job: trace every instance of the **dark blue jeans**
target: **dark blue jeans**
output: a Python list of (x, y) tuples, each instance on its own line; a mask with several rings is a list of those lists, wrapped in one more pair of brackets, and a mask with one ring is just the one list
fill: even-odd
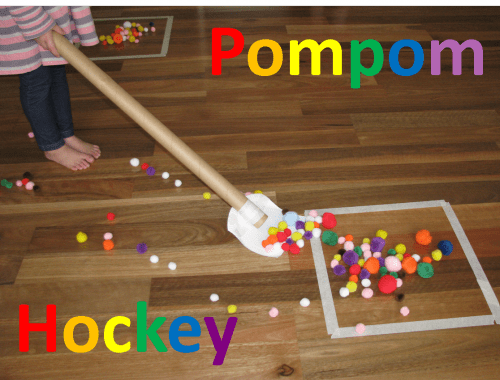
[(64, 144), (64, 139), (74, 135), (73, 124), (71, 110), (69, 90), (64, 65), (56, 65), (54, 66), (42, 66), (33, 71), (19, 75), (20, 79), (20, 97), (23, 110), (32, 128), (38, 145), (42, 151), (49, 151), (61, 148)]

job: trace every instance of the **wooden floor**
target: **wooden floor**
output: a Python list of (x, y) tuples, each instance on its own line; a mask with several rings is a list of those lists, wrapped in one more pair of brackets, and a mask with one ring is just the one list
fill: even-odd
[[(208, 189), (78, 73), (68, 73), (76, 135), (101, 147), (102, 157), (86, 171), (72, 172), (45, 160), (37, 145), (26, 136), (31, 129), (21, 109), (17, 77), (0, 77), (0, 176), (14, 182), (29, 170), (41, 190), (36, 193), (2, 187), (0, 193), (0, 379), (271, 379), (285, 376), (294, 379), (497, 379), (500, 368), (500, 328), (490, 326), (331, 340), (327, 333), (309, 243), (299, 257), (265, 258), (247, 251), (226, 229), (229, 206), (215, 196), (208, 202), (201, 195)], [(182, 8), (94, 7), (94, 18), (175, 16), (167, 57), (159, 58), (101, 62), (101, 67), (242, 192), (261, 190), (279, 206), (302, 213), (309, 209), (445, 199), (452, 205), (498, 298), (500, 287), (500, 8), (378, 8), (356, 7), (326, 8)], [(454, 316), (473, 315), (488, 311), (461, 259), (441, 263), (442, 287), (418, 288), (420, 300), (440, 291), (440, 300), (429, 309), (429, 318), (447, 318), (452, 303)], [(343, 76), (332, 76), (331, 53), (323, 53), (321, 76), (310, 75), (310, 54), (301, 54), (301, 76), (289, 76), (289, 41), (337, 39), (343, 47)], [(430, 40), (480, 40), (484, 51), (484, 75), (474, 76), (471, 50), (464, 51), (462, 76), (451, 74), (451, 52), (442, 53), (442, 75), (430, 74)], [(360, 90), (350, 89), (350, 41), (372, 38), (380, 42), (386, 55), (382, 71), (374, 77), (362, 77)], [(30, 304), (30, 322), (45, 322), (47, 303), (57, 305), (57, 352), (45, 352), (45, 333), (31, 333), (29, 353), (19, 353), (19, 304)], [(222, 64), (222, 76), (211, 75), (211, 29), (219, 27), (238, 28), (246, 40), (243, 54)], [(278, 41), (284, 52), (283, 68), (273, 77), (258, 77), (250, 71), (247, 61), (248, 46), (261, 38)], [(393, 42), (412, 38), (421, 44), (426, 55), (422, 71), (411, 77), (399, 77), (389, 68), (388, 55)], [(99, 328), (99, 343), (90, 353), (72, 353), (64, 344), (63, 333), (67, 320), (80, 315), (94, 318)], [(212, 316), (222, 332), (229, 316), (226, 306), (236, 304), (238, 321), (223, 366), (212, 366), (215, 350), (202, 318)], [(148, 327), (157, 316), (168, 319), (158, 331), (169, 352), (159, 353), (149, 341), (147, 352), (137, 352), (136, 315), (138, 301), (148, 301)], [(168, 328), (175, 317), (192, 316), (201, 323), (201, 338), (181, 338), (183, 344), (200, 343), (200, 351), (188, 354), (177, 353), (168, 342)], [(131, 328), (120, 325), (115, 330), (116, 343), (132, 342), (129, 353), (111, 353), (103, 340), (105, 322), (116, 315), (131, 318)], [(354, 321), (363, 311), (359, 298), (344, 302), (340, 326), (380, 320), (378, 314)], [(172, 175), (169, 180), (148, 176), (128, 165), (132, 156)], [(380, 227), (408, 239), (397, 227), (415, 225), (415, 214), (382, 226), (373, 219), (372, 234)], [(102, 249), (103, 233), (114, 233), (115, 250), (107, 252)], [(441, 236), (449, 235), (432, 217), (420, 221)], [(75, 343), (85, 344), (89, 330), (81, 324), (75, 328)], [(414, 53), (403, 49), (400, 56), (401, 67), (411, 67)], [(258, 59), (263, 68), (271, 65), (271, 50), (263, 48)], [(137, 255), (135, 245), (145, 241), (149, 247), (147, 255)], [(76, 232), (85, 231), (90, 239), (84, 244), (76, 243)], [(395, 308), (401, 305), (392, 298), (378, 308)], [(297, 302), (308, 295), (311, 307), (303, 309)], [(361, 61), (369, 68), (372, 56), (364, 51)], [(281, 314), (273, 320), (267, 313), (275, 305)], [(156, 266), (148, 261), (149, 253), (161, 258)], [(222, 297), (216, 304), (209, 301), (211, 292)], [(108, 211), (117, 214), (114, 223), (105, 219)], [(178, 263), (175, 272), (166, 267), (170, 261)], [(339, 227), (345, 233), (352, 231), (346, 223)], [(179, 189), (173, 185), (175, 178), (184, 182)], [(223, 39), (224, 49), (229, 49), (231, 40)]]

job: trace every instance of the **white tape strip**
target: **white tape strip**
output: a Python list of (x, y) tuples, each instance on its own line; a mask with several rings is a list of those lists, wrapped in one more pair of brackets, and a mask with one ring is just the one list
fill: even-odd
[(471, 267), (476, 277), (478, 283), (480, 287), (497, 324), (500, 324), (500, 306), (499, 302), (475, 253), (453, 209), (449, 203), (443, 201), (442, 206), (459, 241)]
[(264, 216), (264, 212), (257, 207), (254, 203), (249, 200), (247, 200), (247, 201), (239, 211), (238, 211), (240, 215), (246, 219), (252, 225), (256, 223)]
[[(321, 215), (325, 212), (329, 212), (335, 214), (348, 214), (363, 213), (374, 212), (389, 211), (409, 209), (414, 209), (436, 207), (441, 207), (443, 201), (426, 201), (424, 202), (416, 202), (402, 203), (379, 205), (367, 206), (363, 206), (349, 207), (339, 208), (317, 209), (318, 214)], [(309, 210), (305, 210), (305, 215), (308, 215)]]
[(355, 331), (355, 327), (350, 327), (340, 328), (336, 334), (332, 335), (332, 339), (376, 335), (381, 335), (397, 333), (408, 333), (412, 332), (436, 330), (458, 328), (489, 325), (494, 325), (494, 317), (489, 315), (485, 316), (479, 316), (443, 319), (423, 321), (405, 322), (374, 325), (367, 325), (364, 334), (359, 334)]
[(321, 239), (319, 238), (312, 238), (310, 241), (311, 243), (313, 255), (317, 276), (320, 293), (327, 329), (328, 335), (335, 334), (339, 327), (334, 305), (329, 279), (323, 253)]

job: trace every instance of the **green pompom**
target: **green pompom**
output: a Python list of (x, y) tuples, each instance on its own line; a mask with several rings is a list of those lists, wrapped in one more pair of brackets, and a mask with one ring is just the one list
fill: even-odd
[(1, 186), (5, 186), (8, 182), (6, 179), (2, 179), (1, 182)]
[(430, 278), (434, 275), (434, 271), (433, 266), (429, 263), (422, 262), (418, 264), (417, 269), (417, 273), (423, 278)]
[(396, 255), (396, 253), (395, 249), (389, 249), (387, 253), (389, 255)]
[(328, 231), (323, 232), (322, 237), (322, 242), (326, 244), (332, 246), (336, 245), (338, 242), (338, 234), (330, 230), (326, 230)]
[(390, 272), (389, 274), (395, 278), (396, 278), (397, 280), (398, 276), (397, 272)]
[(362, 255), (362, 251), (360, 247), (358, 246), (357, 245), (354, 249), (354, 252), (356, 252), (360, 258)]
[(385, 267), (380, 267), (379, 272), (381, 276), (383, 276), (387, 274), (388, 273), (388, 269)]

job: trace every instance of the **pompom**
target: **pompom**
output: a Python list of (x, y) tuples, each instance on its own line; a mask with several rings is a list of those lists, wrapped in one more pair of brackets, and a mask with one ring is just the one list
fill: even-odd
[(397, 272), (401, 270), (402, 266), (401, 260), (400, 262), (399, 259), (394, 256), (387, 256), (385, 260), (385, 265), (390, 272)]
[(83, 243), (87, 241), (88, 239), (88, 235), (82, 232), (78, 232), (76, 236), (76, 238), (79, 243)]
[(278, 228), (274, 227), (273, 227), (269, 227), (268, 232), (269, 235), (277, 235), (278, 231), (279, 233)]
[(352, 293), (356, 291), (357, 289), (357, 284), (355, 282), (349, 281), (346, 286), (350, 293)]
[(368, 238), (363, 238), (363, 239), (362, 243), (365, 244), (370, 244), (370, 239)]
[(367, 278), (363, 279), (362, 279), (361, 283), (363, 287), (367, 287), (371, 286), (371, 281)]
[(142, 171), (143, 170), (147, 170), (149, 166), (147, 163), (143, 163), (141, 166)]
[(353, 264), (349, 269), (349, 273), (353, 275), (357, 275), (360, 274), (361, 270), (361, 267), (357, 264)]
[(216, 302), (220, 299), (219, 298), (218, 294), (217, 294), (214, 293), (210, 295), (210, 299), (212, 302)]
[(269, 312), (270, 317), (274, 318), (278, 316), (279, 312), (277, 308), (274, 307), (273, 306)]
[(403, 282), (404, 281), (400, 278), (397, 278), (396, 280), (397, 286), (398, 288), (402, 286)]
[(284, 231), (288, 226), (286, 222), (284, 221), (282, 221), (278, 223), (278, 230), (280, 231)]
[(397, 287), (397, 282), (395, 278), (393, 276), (389, 275), (385, 275), (383, 276), (382, 276), (378, 283), (378, 287), (381, 292), (385, 294), (389, 294), (395, 291)]
[(23, 184), (21, 180), (17, 180), (16, 182), (16, 186), (18, 187), (22, 187), (23, 185)]
[(396, 253), (397, 253), (395, 249), (390, 249), (387, 251), (387, 255), (396, 255)]
[(344, 275), (346, 272), (346, 268), (342, 265), (338, 265), (333, 268), (333, 273), (338, 276)]
[(211, 199), (211, 193), (207, 192), (204, 192), (203, 194), (203, 198), (207, 200)]
[(113, 249), (114, 248), (114, 244), (112, 240), (107, 240), (103, 241), (103, 248), (108, 251)]
[(436, 261), (440, 261), (443, 255), (441, 251), (442, 250), (437, 249), (433, 251), (432, 250), (431, 256), (432, 254), (432, 258)]
[(177, 265), (176, 264), (175, 262), (171, 262), (168, 264), (168, 268), (171, 270), (176, 270)]
[(334, 257), (335, 260), (340, 261), (342, 260), (342, 255), (340, 254), (335, 254)]
[(304, 229), (307, 231), (312, 231), (315, 227), (314, 228), (314, 223), (313, 221), (309, 221), (305, 223)]
[(379, 237), (385, 240), (386, 239), (388, 235), (386, 231), (382, 230), (378, 230), (376, 233), (376, 237)]
[(339, 261), (335, 259), (334, 258), (331, 262), (331, 267), (332, 269), (336, 266), (339, 265)]
[(300, 252), (300, 247), (296, 244), (295, 243), (290, 245), (290, 250), (289, 248), (290, 253), (295, 254), (299, 254)]
[(384, 267), (385, 265), (385, 259), (382, 257), (377, 257), (377, 258), (379, 262), (380, 267)]
[(419, 263), (417, 267), (417, 274), (423, 278), (431, 278), (434, 274), (434, 270), (431, 264), (429, 263), (421, 262), (423, 263)]
[(150, 167), (147, 168), (146, 172), (149, 176), (153, 176), (156, 173), (155, 168), (154, 168), (150, 166)]
[(314, 228), (312, 232), (313, 236), (313, 237), (318, 238), (321, 236), (322, 230), (319, 228)]
[(401, 263), (404, 258), (402, 254), (398, 253), (394, 256), (392, 257), (396, 257), (400, 262), (401, 260)]
[(282, 249), (286, 252), (288, 252), (290, 249), (290, 245), (287, 243), (283, 243), (281, 246)]
[(381, 252), (374, 252), (372, 256), (378, 259), (379, 258), (383, 258), (380, 256), (382, 256)]
[(400, 310), (400, 312), (403, 316), (407, 316), (409, 313), (410, 312), (408, 307), (404, 306), (406, 307), (402, 307)]
[(310, 304), (310, 300), (307, 298), (303, 298), (302, 300), (301, 298), (300, 305), (303, 307), (308, 307)]
[(373, 295), (373, 290), (367, 287), (366, 287), (362, 292), (361, 294), (363, 298), (368, 299), (372, 297)]
[(385, 240), (380, 237), (374, 237), (371, 241), (371, 251), (374, 252), (382, 252), (383, 249), (385, 245)]
[(110, 212), (110, 213), (107, 214), (107, 218), (109, 221), (113, 221), (115, 218), (116, 217), (115, 214)]
[(296, 220), (295, 227), (297, 230), (302, 229), (304, 229), (305, 225), (305, 223), (299, 220), (297, 222)]
[(446, 240), (444, 240), (439, 242), (437, 248), (441, 251), (444, 256), (448, 256), (452, 253), (453, 249), (453, 245), (450, 241)]
[(417, 263), (419, 262), (421, 258), (420, 257), (418, 254), (413, 254), (412, 257)]
[(346, 241), (350, 241), (352, 242), (354, 238), (353, 237), (351, 234), (349, 234), (345, 236)]
[(139, 159), (137, 158), (132, 158), (130, 161), (130, 165), (134, 167), (138, 167), (140, 163)]
[(372, 257), (372, 255), (371, 251), (367, 250), (368, 251), (364, 251), (363, 254), (364, 259), (366, 260)]
[(359, 279), (357, 275), (352, 275), (350, 276), (349, 277), (349, 281), (352, 282), (357, 283)]
[(285, 233), (283, 232), (278, 232), (276, 235), (278, 239), (278, 242), (282, 243), (286, 241), (287, 237)]
[(395, 278), (398, 279), (398, 276), (397, 272), (390, 272), (389, 274)]
[(364, 269), (367, 269), (370, 274), (375, 274), (379, 271), (380, 265), (380, 264), (377, 258), (374, 258), (372, 257), (367, 259), (364, 265)]
[(313, 210), (309, 211), (309, 216), (312, 216), (314, 218), (318, 216), (318, 212), (316, 210)]
[(431, 236), (429, 231), (425, 230), (421, 230), (417, 232), (416, 237), (416, 242), (421, 245), (428, 245), (430, 244), (432, 240), (432, 236)]
[(170, 175), (168, 172), (163, 172), (162, 174), (162, 178), (164, 179), (168, 179)]
[(153, 263), (158, 263), (159, 259), (157, 255), (152, 255), (150, 258), (150, 262)]
[(343, 261), (348, 265), (350, 266), (356, 264), (357, 264), (358, 259), (358, 255), (353, 251), (351, 250), (347, 250), (342, 257)]
[[(318, 224), (323, 224), (322, 223), (322, 217), (320, 216), (318, 216), (314, 218), (314, 222)], [(319, 225), (317, 226), (319, 229)]]
[(404, 254), (406, 251), (406, 246), (403, 244), (397, 244), (395, 248), (396, 253), (400, 254)]
[(182, 185), (182, 181), (178, 179), (175, 180), (175, 185), (176, 187), (180, 187)]
[(350, 293), (348, 288), (347, 287), (344, 287), (340, 288), (339, 292), (340, 296), (344, 298), (348, 296), (349, 294)]
[(283, 231), (287, 237), (291, 236), (292, 233), (290, 229), (288, 228), (287, 228)]
[(424, 263), (429, 263), (429, 265), (432, 261), (432, 259), (430, 257), (426, 256), (422, 259), (423, 264)]
[(360, 276), (359, 274), (360, 279), (368, 279), (370, 277), (370, 273), (366, 268), (362, 268), (364, 269), (361, 269)]
[(299, 232), (294, 232), (293, 234), (292, 232), (291, 238), (293, 241), (297, 241), (301, 239), (302, 238), (302, 234)]
[(410, 256), (403, 259), (402, 264), (402, 268), (406, 273), (411, 274), (415, 273), (417, 269), (417, 262), (414, 258)]
[(290, 245), (294, 244), (294, 242), (291, 238), (287, 238), (286, 241), (286, 243)]
[(322, 215), (323, 220), (322, 221), (323, 227), (327, 229), (331, 229), (335, 227), (337, 224), (337, 222), (335, 216), (331, 213), (330, 213), (327, 212)]
[(338, 240), (338, 235), (334, 232), (330, 230), (326, 230), (322, 235), (322, 242), (328, 245), (332, 246), (337, 244)]
[(371, 248), (370, 244), (366, 243), (362, 243), (360, 247), (362, 251), (366, 251), (371, 249)]
[(298, 215), (296, 212), (290, 211), (291, 212), (287, 212), (283, 217), (283, 219), (287, 224), (289, 226), (295, 226), (295, 224), (298, 219)]
[(340, 244), (344, 244), (346, 242), (345, 237), (341, 236), (343, 237), (339, 237), (338, 242)]
[(306, 231), (303, 236), (304, 239), (309, 240), (313, 237), (313, 235), (312, 231)]
[[(34, 182), (30, 181), (25, 185), (25, 188), (28, 190), (33, 190), (34, 186), (35, 186)], [(5, 186), (7, 187), (7, 183)]]
[(314, 222), (314, 217), (313, 217), (309, 215), (305, 217), (305, 222), (310, 222), (308, 221), (313, 222)]
[(137, 243), (136, 249), (139, 254), (144, 254), (148, 249), (147, 245), (144, 243), (139, 243), (138, 245)]
[(237, 306), (235, 305), (229, 305), (227, 308), (229, 314), (233, 314), (236, 313), (237, 309)]
[(296, 243), (299, 248), (303, 248), (305, 244), (304, 240), (302, 239), (298, 239)]
[(362, 251), (360, 247), (359, 246), (355, 246), (353, 250), (357, 253), (358, 257), (361, 257), (363, 252)]
[(363, 259), (359, 259), (358, 261), (358, 265), (360, 265), (360, 267), (363, 267), (365, 262), (365, 260)]
[(355, 330), (359, 335), (360, 333), (360, 335), (364, 333), (366, 329), (365, 325), (361, 323), (358, 323), (356, 326)]
[(104, 240), (111, 240), (113, 238), (113, 234), (109, 232), (108, 232), (106, 233), (105, 233), (103, 237), (104, 237)]
[(354, 243), (351, 241), (346, 241), (344, 244), (344, 249), (349, 250), (353, 250), (354, 248)]

